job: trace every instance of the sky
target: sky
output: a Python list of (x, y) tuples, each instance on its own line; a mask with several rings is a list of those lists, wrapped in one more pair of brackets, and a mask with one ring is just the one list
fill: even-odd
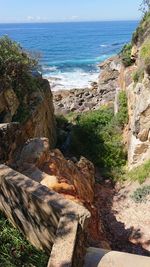
[(139, 7), (142, 0), (0, 0), (0, 23), (11, 22), (11, 23), (22, 22), (56, 22), (79, 21), (92, 21), (115, 20), (135, 20), (140, 18), (141, 14)]

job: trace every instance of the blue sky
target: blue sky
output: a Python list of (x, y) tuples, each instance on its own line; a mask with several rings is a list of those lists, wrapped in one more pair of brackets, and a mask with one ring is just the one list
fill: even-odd
[(107, 20), (130, 20), (139, 19), (141, 15), (138, 9), (142, 0), (0, 0), (0, 22), (43, 22), (66, 21), (84, 21)]

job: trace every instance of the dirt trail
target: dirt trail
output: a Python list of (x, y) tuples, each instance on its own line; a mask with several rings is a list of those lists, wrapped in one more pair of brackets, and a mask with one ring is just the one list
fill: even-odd
[[(95, 187), (95, 205), (98, 211), (99, 220), (102, 224), (99, 234), (98, 241), (93, 244), (98, 247), (103, 244), (105, 249), (106, 247), (102, 240), (104, 235), (106, 237), (110, 246), (114, 250), (121, 251), (143, 255), (150, 256), (150, 199), (145, 203), (136, 204), (131, 198), (131, 194), (140, 186), (138, 183), (126, 183), (121, 187), (113, 187), (112, 183), (108, 180), (100, 184), (97, 183)], [(101, 230), (105, 233), (101, 236)], [(146, 182), (150, 184), (150, 181)]]

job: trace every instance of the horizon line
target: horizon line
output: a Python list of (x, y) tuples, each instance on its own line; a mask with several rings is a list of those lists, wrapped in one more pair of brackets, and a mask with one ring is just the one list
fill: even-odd
[(67, 21), (23, 21), (17, 22), (19, 21), (8, 22), (10, 21), (6, 22), (0, 21), (0, 24), (34, 24), (38, 23), (36, 24), (45, 23), (80, 23), (84, 22), (82, 23), (89, 22), (117, 22), (121, 21), (119, 22), (124, 21), (139, 21), (140, 19), (141, 18), (137, 18), (133, 19), (112, 19), (96, 20), (87, 20), (71, 21), (73, 20)]

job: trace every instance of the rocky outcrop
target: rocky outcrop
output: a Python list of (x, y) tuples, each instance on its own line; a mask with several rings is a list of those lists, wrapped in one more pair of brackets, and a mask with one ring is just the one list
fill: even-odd
[(49, 142), (47, 138), (35, 138), (37, 139), (32, 139), (26, 142), (20, 154), (19, 160), (17, 161), (16, 166), (17, 170), (24, 174), (32, 179), (37, 181), (51, 189), (62, 194), (66, 197), (85, 204), (85, 205), (92, 204), (94, 197), (94, 192), (95, 176), (94, 167), (92, 163), (82, 156), (79, 162), (74, 162), (70, 160), (65, 159), (61, 152), (57, 149), (53, 150), (50, 150)]
[(0, 124), (0, 163), (8, 161), (11, 161), (14, 151), (24, 142), (23, 136), (21, 135), (21, 131), (19, 123), (2, 123), (4, 124)]
[(107, 60), (101, 64), (99, 66), (101, 71), (100, 74), (98, 84), (98, 92), (101, 98), (101, 104), (106, 104), (111, 102), (114, 103), (115, 101), (115, 96), (118, 89), (118, 79), (122, 64), (118, 55)]
[(139, 84), (139, 81), (136, 85), (133, 81), (128, 88), (127, 86), (128, 97), (129, 115), (129, 129), (128, 150), (128, 154), (129, 166), (131, 167), (134, 165), (139, 165), (145, 161), (146, 160), (150, 158), (150, 142), (149, 138), (150, 126), (150, 96), (149, 98), (150, 90), (150, 83), (149, 78), (148, 78), (145, 73), (145, 77)]
[(53, 92), (54, 100), (55, 112), (58, 114), (66, 114), (70, 112), (83, 112), (93, 110), (97, 110), (103, 105), (109, 105), (109, 104), (114, 102), (115, 101), (115, 97), (116, 91), (118, 87), (118, 79), (119, 73), (121, 66), (120, 61), (118, 56), (110, 58), (103, 63), (99, 65), (100, 69), (100, 74), (97, 82), (92, 83), (90, 88), (79, 89), (69, 90), (57, 91)]
[(49, 138), (51, 148), (54, 145), (56, 136), (55, 133), (55, 128), (54, 109), (53, 104), (52, 95), (49, 84), (47, 80), (42, 79), (42, 77), (36, 77), (36, 85), (34, 85), (34, 88), (30, 88), (30, 84), (26, 85), (26, 89), (21, 91), (16, 87), (6, 86), (0, 89), (0, 124), (4, 123), (19, 122), (20, 124), (20, 129), (21, 133), (25, 140), (29, 139), (27, 138), (39, 137), (43, 136)]

